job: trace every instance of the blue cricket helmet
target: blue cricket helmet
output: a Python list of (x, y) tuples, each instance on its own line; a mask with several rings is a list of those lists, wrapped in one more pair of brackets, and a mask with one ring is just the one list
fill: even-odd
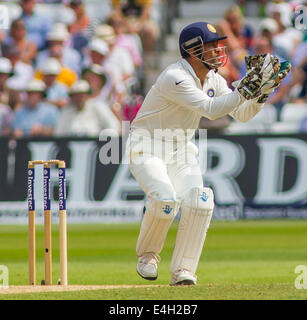
[(179, 39), (179, 44), (181, 56), (183, 56), (185, 50), (189, 49), (202, 43), (206, 43), (219, 40), (223, 40), (227, 38), (226, 36), (220, 37), (217, 32), (213, 25), (206, 22), (196, 22), (186, 26), (181, 32)]

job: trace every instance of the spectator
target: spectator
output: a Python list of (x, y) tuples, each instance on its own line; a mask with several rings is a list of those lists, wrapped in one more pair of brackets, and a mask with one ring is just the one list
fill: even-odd
[(238, 6), (231, 6), (224, 14), (224, 18), (220, 24), (223, 32), (228, 38), (226, 41), (228, 47), (231, 49), (232, 55), (239, 60), (242, 54), (246, 55), (246, 52), (250, 51), (253, 45), (253, 31), (251, 27), (244, 21), (244, 18)]
[(68, 87), (56, 80), (57, 76), (61, 73), (61, 66), (56, 58), (48, 58), (45, 64), (42, 69), (43, 79), (46, 86), (46, 101), (60, 108), (64, 107), (68, 104), (69, 100), (68, 91)]
[(70, 91), (71, 103), (64, 109), (62, 109), (59, 121), (56, 128), (55, 133), (58, 136), (85, 136), (98, 137), (101, 131), (105, 129), (113, 129), (113, 133), (119, 133), (120, 129), (119, 122), (113, 114), (110, 108), (97, 99), (90, 99), (90, 86), (86, 80), (80, 80), (74, 84)]
[(278, 25), (276, 21), (274, 19), (270, 18), (266, 18), (261, 21), (260, 26), (260, 35), (264, 37), (269, 39), (273, 46), (273, 49), (276, 55), (277, 55), (285, 60), (290, 60), (287, 50), (275, 43), (274, 45), (273, 41), (273, 37), (277, 34), (278, 30)]
[(35, 57), (37, 52), (37, 48), (35, 43), (26, 39), (26, 30), (24, 21), (20, 18), (15, 20), (14, 20), (11, 25), (9, 36), (5, 39), (4, 43), (8, 46), (16, 46), (20, 52), (20, 60), (23, 62), (27, 64), (31, 64), (33, 61)]
[(62, 1), (62, 5), (61, 6), (57, 12), (57, 14), (55, 18), (55, 23), (60, 23), (65, 24), (68, 29), (69, 29), (69, 26), (76, 22), (76, 16), (75, 11), (68, 5), (70, 4), (65, 1)]
[(102, 66), (97, 64), (94, 64), (84, 69), (82, 78), (88, 82), (90, 86), (92, 91), (91, 98), (96, 98), (107, 104), (110, 108), (113, 102), (117, 99), (113, 97), (117, 95), (116, 94), (115, 87), (113, 87), (111, 81), (109, 81), (109, 75), (107, 74)]
[(2, 50), (3, 56), (9, 59), (11, 63), (13, 69), (14, 75), (7, 80), (6, 84), (10, 89), (15, 90), (21, 90), (25, 88), (28, 83), (32, 78), (34, 72), (32, 66), (21, 61), (21, 53), (16, 46), (11, 46), (3, 45)]
[(53, 134), (53, 130), (57, 122), (59, 112), (56, 107), (48, 103), (42, 101), (43, 97), (46, 87), (44, 83), (39, 80), (34, 79), (28, 83), (26, 90), (27, 96), (25, 104), (21, 108), (15, 112), (15, 116), (13, 121), (14, 137), (19, 138), (26, 136), (50, 136)]
[(11, 133), (11, 124), (13, 116), (13, 113), (9, 106), (0, 103), (0, 137), (7, 136), (9, 136)]
[(136, 68), (140, 66), (142, 63), (142, 50), (139, 45), (136, 41), (135, 37), (127, 33), (127, 27), (126, 29), (127, 22), (121, 18), (119, 17), (113, 16), (108, 19), (108, 24), (112, 26), (116, 35), (116, 46), (127, 49), (127, 50), (130, 54), (133, 60), (134, 64)]
[(94, 64), (103, 65), (109, 53), (109, 49), (108, 44), (104, 41), (97, 38), (95, 38), (88, 44), (86, 55), (83, 62), (84, 67), (86, 67), (92, 64)]
[(153, 2), (152, 0), (136, 0), (128, 1), (116, 0), (112, 0), (112, 4), (114, 9), (114, 16), (124, 17), (133, 16), (137, 19), (136, 27), (141, 38), (143, 48), (146, 53), (152, 52), (155, 46), (157, 38), (159, 37), (160, 32), (159, 27), (157, 23), (151, 19), (151, 14)]
[(26, 28), (27, 32), (27, 37), (29, 41), (33, 41), (37, 46), (38, 50), (43, 50), (46, 46), (46, 37), (51, 28), (52, 23), (48, 17), (41, 14), (38, 15), (35, 11), (35, 7), (37, 2), (36, 0), (20, 0), (20, 5), (22, 9), (22, 13), (21, 18), (25, 23)]
[(75, 16), (75, 20), (69, 27), (69, 31), (71, 32), (72, 36), (73, 48), (76, 49), (82, 56), (83, 50), (88, 44), (89, 40), (92, 36), (91, 31), (90, 20), (86, 13), (86, 10), (82, 0), (71, 0), (70, 3), (70, 7), (74, 12)]
[(11, 63), (9, 59), (2, 57), (0, 57), (0, 103), (5, 105), (9, 104), (9, 95), (6, 87), (5, 84), (8, 78), (13, 75), (13, 71)]
[(131, 16), (129, 17), (127, 17), (125, 23), (126, 27), (126, 31), (128, 35), (132, 38), (141, 55), (143, 55), (143, 48), (141, 39), (138, 33), (138, 27), (137, 20), (135, 17)]
[(116, 35), (113, 28), (107, 24), (103, 24), (98, 27), (96, 31), (96, 36), (101, 39), (108, 43), (110, 53), (109, 54), (105, 62), (107, 64), (111, 66), (116, 66), (119, 68), (121, 76), (121, 81), (124, 81), (133, 76), (134, 72), (134, 65), (132, 57), (126, 49), (116, 46)]
[(295, 52), (297, 46), (302, 42), (303, 38), (302, 36), (303, 34), (301, 31), (297, 30), (291, 26), (291, 19), (290, 21), (291, 13), (291, 6), (286, 3), (271, 3), (270, 5), (269, 15), (276, 21), (278, 25), (278, 29), (277, 33), (273, 36), (273, 45), (283, 48), (286, 52), (288, 57), (292, 58)]
[(107, 101), (107, 99), (102, 92), (107, 80), (107, 77), (102, 66), (97, 64), (93, 64), (86, 68), (83, 72), (83, 79), (87, 81), (90, 86), (91, 90), (91, 93), (90, 98), (98, 98), (102, 101)]
[(118, 96), (123, 93), (125, 89), (121, 77), (121, 73), (119, 69), (116, 65), (112, 65), (108, 63), (107, 59), (109, 52), (108, 46), (106, 42), (95, 37), (90, 43), (88, 47), (88, 55), (85, 59), (85, 68), (93, 64), (103, 66), (106, 77), (106, 82), (104, 85), (104, 92), (106, 93), (105, 97), (108, 102), (109, 100), (111, 105), (115, 102), (112, 100), (119, 98)]
[(282, 20), (281, 21), (281, 23), (285, 28), (290, 27), (292, 22), (291, 23), (292, 9), (291, 4), (283, 0), (273, 0), (269, 1), (268, 2), (266, 6), (266, 12), (268, 17), (272, 17), (275, 19), (274, 17), (276, 13), (279, 13), (278, 19)]
[(78, 75), (80, 75), (81, 69), (81, 57), (77, 51), (72, 48), (66, 47), (65, 42), (69, 40), (70, 35), (65, 25), (63, 24), (55, 24), (52, 29), (50, 33), (49, 32), (47, 36), (48, 44), (48, 49), (45, 50), (39, 53), (37, 57), (37, 67), (40, 69), (48, 57), (53, 57), (58, 59), (64, 67), (66, 67), (74, 71)]

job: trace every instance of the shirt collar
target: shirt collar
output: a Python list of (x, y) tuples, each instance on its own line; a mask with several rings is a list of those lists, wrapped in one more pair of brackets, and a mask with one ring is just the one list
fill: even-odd
[[(182, 57), (181, 62), (184, 68), (190, 72), (193, 77), (199, 80), (199, 79), (196, 74), (194, 70), (187, 60), (183, 58)], [(206, 78), (208, 79), (213, 77), (214, 75), (214, 70), (209, 70), (209, 72), (207, 74)]]
[(194, 70), (187, 60), (183, 58), (180, 61), (184, 68), (185, 69), (189, 71), (193, 77), (198, 79), (198, 78)]

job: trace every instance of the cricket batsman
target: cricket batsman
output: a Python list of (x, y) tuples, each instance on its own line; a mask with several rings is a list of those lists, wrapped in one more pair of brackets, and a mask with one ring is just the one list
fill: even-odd
[(170, 65), (163, 71), (148, 93), (136, 117), (132, 123), (127, 148), (131, 172), (146, 195), (144, 213), (136, 248), (138, 258), (137, 273), (146, 280), (155, 280), (158, 276), (158, 264), (167, 233), (180, 207), (181, 215), (170, 267), (170, 285), (195, 285), (197, 281), (196, 271), (214, 208), (214, 195), (212, 189), (204, 187), (204, 182), (197, 158), (198, 150), (196, 146), (191, 140), (202, 116), (212, 120), (228, 115), (245, 123), (260, 111), (269, 95), (280, 83), (289, 71), (291, 66), (288, 62), (280, 63), (277, 58), (269, 54), (246, 57), (246, 75), (235, 84), (236, 88), (233, 92), (227, 85), (226, 80), (218, 74), (218, 68), (224, 65), (227, 59), (226, 49), (219, 42), (227, 37), (220, 37), (212, 25), (205, 22), (196, 22), (187, 26), (180, 32), (179, 47), (182, 58), (176, 63)]

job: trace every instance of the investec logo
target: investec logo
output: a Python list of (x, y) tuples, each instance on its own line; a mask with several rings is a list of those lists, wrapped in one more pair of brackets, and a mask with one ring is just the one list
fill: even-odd
[(60, 210), (64, 210), (66, 209), (65, 206), (66, 193), (65, 182), (66, 182), (64, 174), (64, 170), (60, 169), (59, 172), (59, 206)]
[(34, 183), (34, 176), (33, 174), (34, 172), (31, 168), (28, 172), (28, 206), (29, 210), (34, 210), (34, 192), (33, 187)]
[(44, 193), (44, 206), (45, 210), (49, 210), (50, 209), (49, 206), (48, 201), (50, 197), (50, 189), (49, 191), (50, 186), (48, 182), (49, 182), (49, 178), (48, 171), (47, 169), (44, 169), (44, 177), (43, 181), (44, 185), (43, 187)]

